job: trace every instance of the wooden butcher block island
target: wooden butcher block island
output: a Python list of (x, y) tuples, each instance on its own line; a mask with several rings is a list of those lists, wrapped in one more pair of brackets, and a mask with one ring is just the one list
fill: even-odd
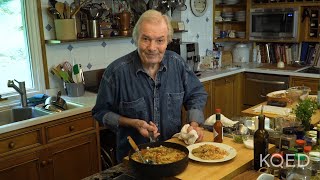
[[(253, 164), (253, 150), (245, 148), (244, 144), (235, 143), (232, 138), (224, 137), (223, 144), (227, 144), (237, 150), (237, 155), (232, 159), (226, 162), (210, 163), (198, 162), (190, 159), (187, 168), (183, 172), (176, 176), (176, 178), (186, 180), (191, 179), (189, 180), (198, 179), (224, 179), (229, 180), (251, 168)], [(213, 133), (208, 131), (204, 131), (205, 135), (204, 137), (204, 141), (213, 142)], [(182, 141), (176, 138), (173, 138), (167, 141), (173, 142), (185, 145)], [(269, 153), (275, 151), (275, 146), (270, 144)]]
[[(253, 150), (247, 148), (242, 144), (235, 143), (232, 138), (224, 137), (223, 144), (230, 146), (235, 149), (237, 153), (235, 157), (228, 161), (222, 162), (208, 163), (195, 161), (189, 158), (188, 166), (183, 172), (179, 174), (174, 177), (163, 178), (163, 180), (174, 180), (179, 179), (184, 180), (205, 179), (222, 179), (229, 180), (235, 177), (238, 179), (242, 177), (242, 173), (245, 172), (243, 175), (251, 174), (247, 177), (256, 177), (250, 179), (255, 179), (261, 174), (253, 170), (247, 171), (248, 170), (253, 169)], [(86, 180), (107, 179), (105, 174), (111, 174), (114, 172), (123, 172), (130, 175), (134, 176), (134, 173), (130, 167), (128, 161), (128, 157), (126, 157), (123, 162), (111, 168), (98, 173), (84, 179), (82, 180)], [(213, 142), (213, 133), (208, 131), (204, 131), (204, 140), (201, 142)], [(170, 142), (177, 143), (186, 146), (186, 144), (182, 141), (177, 138), (173, 138), (167, 141)], [(269, 147), (269, 153), (275, 152), (275, 146), (270, 144)]]

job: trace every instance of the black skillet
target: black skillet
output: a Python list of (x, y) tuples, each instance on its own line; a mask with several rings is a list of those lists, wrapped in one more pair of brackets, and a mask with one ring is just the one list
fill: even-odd
[(177, 149), (182, 151), (186, 153), (186, 156), (182, 159), (178, 161), (172, 163), (166, 164), (146, 164), (135, 161), (131, 158), (131, 155), (136, 151), (132, 150), (129, 153), (129, 164), (131, 168), (132, 168), (139, 178), (144, 179), (157, 178), (155, 179), (162, 177), (171, 177), (176, 175), (184, 171), (188, 164), (188, 159), (189, 151), (185, 146), (175, 143), (167, 142), (163, 142), (157, 141), (159, 142), (149, 143), (138, 145), (139, 149), (145, 149), (148, 147), (155, 147), (164, 146)]

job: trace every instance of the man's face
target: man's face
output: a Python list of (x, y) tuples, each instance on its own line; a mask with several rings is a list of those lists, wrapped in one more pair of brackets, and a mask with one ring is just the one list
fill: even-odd
[(143, 65), (151, 65), (158, 64), (161, 62), (167, 47), (168, 38), (168, 29), (166, 23), (163, 21), (160, 23), (145, 22), (147, 21), (141, 23), (140, 30), (138, 40), (138, 51)]

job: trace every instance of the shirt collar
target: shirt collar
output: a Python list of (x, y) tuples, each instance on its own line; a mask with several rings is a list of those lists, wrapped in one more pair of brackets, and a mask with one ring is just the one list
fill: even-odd
[[(142, 66), (140, 57), (137, 49), (134, 54), (134, 59), (133, 57), (134, 61), (133, 59), (134, 68), (136, 76), (137, 76), (139, 72), (141, 72), (146, 73)], [(168, 58), (167, 51), (166, 51), (164, 55), (163, 59), (160, 63), (160, 66), (159, 71), (164, 71), (164, 73), (167, 69)]]

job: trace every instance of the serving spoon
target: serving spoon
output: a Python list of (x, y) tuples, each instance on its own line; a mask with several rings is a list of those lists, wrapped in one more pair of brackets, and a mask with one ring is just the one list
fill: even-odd
[(131, 137), (132, 136), (128, 136), (127, 138), (131, 146), (138, 154), (138, 155), (144, 164), (154, 164), (152, 160), (146, 159), (144, 159), (141, 153), (141, 152), (138, 147), (134, 141)]

